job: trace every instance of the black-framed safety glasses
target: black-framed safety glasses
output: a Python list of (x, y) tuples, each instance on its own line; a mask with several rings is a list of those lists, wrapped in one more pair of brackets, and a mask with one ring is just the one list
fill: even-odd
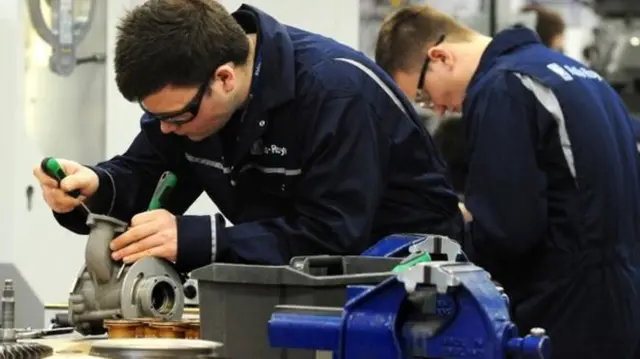
[[(424, 108), (432, 108), (433, 104), (428, 94), (424, 89), (424, 84), (426, 75), (430, 61), (429, 55), (427, 54), (420, 72), (418, 80), (416, 98), (416, 103)], [(438, 39), (433, 46), (433, 47), (437, 46), (443, 42), (446, 36), (443, 33)]]
[(154, 113), (146, 109), (143, 103), (140, 100), (139, 104), (143, 111), (148, 115), (159, 121), (175, 124), (182, 125), (192, 121), (197, 117), (203, 98), (207, 91), (211, 82), (211, 76), (209, 76), (206, 81), (202, 83), (195, 95), (187, 105), (181, 109), (176, 111), (164, 113)]

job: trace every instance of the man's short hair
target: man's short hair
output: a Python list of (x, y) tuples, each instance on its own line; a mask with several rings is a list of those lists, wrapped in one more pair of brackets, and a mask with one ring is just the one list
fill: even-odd
[(410, 5), (401, 8), (390, 15), (384, 20), (378, 35), (375, 51), (375, 61), (383, 70), (392, 76), (397, 71), (410, 71), (420, 67), (426, 55), (423, 51), (427, 44), (437, 41), (441, 36), (445, 35), (448, 42), (467, 41), (474, 32), (458, 22), (450, 16), (427, 5)]
[(543, 44), (550, 48), (555, 37), (564, 33), (566, 25), (561, 14), (549, 8), (536, 4), (531, 4), (522, 8), (522, 12), (526, 13), (530, 12), (534, 12), (537, 17), (535, 29)]
[(219, 66), (229, 62), (239, 65), (245, 64), (249, 53), (249, 42), (243, 29), (219, 2), (212, 0), (150, 0), (130, 11), (121, 21), (117, 29), (115, 60), (116, 83), (123, 96), (130, 101), (139, 101), (169, 85), (180, 87), (197, 87), (208, 81)]

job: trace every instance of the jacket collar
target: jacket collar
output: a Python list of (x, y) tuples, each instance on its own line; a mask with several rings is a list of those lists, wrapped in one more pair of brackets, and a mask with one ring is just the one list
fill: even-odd
[(242, 4), (238, 10), (232, 14), (236, 18), (243, 12), (251, 12), (258, 20), (258, 55), (260, 60), (260, 68), (256, 69), (259, 73), (254, 94), (255, 100), (265, 110), (271, 109), (295, 98), (295, 70), (293, 45), (285, 26), (266, 13), (250, 5)]
[(529, 29), (521, 26), (516, 26), (502, 31), (495, 36), (483, 53), (478, 67), (469, 84), (468, 89), (470, 89), (479, 82), (482, 77), (494, 66), (497, 58), (513, 51), (519, 48), (538, 43), (539, 45), (540, 41), (536, 33)]

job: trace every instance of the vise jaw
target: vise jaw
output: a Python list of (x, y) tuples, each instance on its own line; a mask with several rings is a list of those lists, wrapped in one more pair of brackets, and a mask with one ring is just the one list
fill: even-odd
[[(447, 308), (447, 303), (458, 307), (453, 311), (462, 316), (453, 320), (451, 314), (439, 316), (444, 317), (450, 316), (450, 320), (443, 320), (440, 328), (451, 337), (440, 335), (440, 340), (431, 340), (435, 333), (429, 333), (429, 338), (426, 342), (431, 341), (439, 345), (447, 358), (475, 356), (485, 358), (501, 358), (512, 357), (524, 359), (546, 359), (550, 357), (550, 341), (543, 328), (532, 328), (526, 337), (519, 337), (517, 327), (509, 321), (508, 297), (492, 283), (489, 273), (469, 262), (431, 262), (418, 265), (397, 274), (397, 281), (404, 284), (404, 288), (410, 298), (420, 291), (420, 288), (432, 288), (432, 292)], [(477, 338), (475, 340), (476, 348), (469, 348), (468, 344), (473, 341), (456, 340), (454, 335), (465, 334), (470, 340), (474, 334), (461, 326), (468, 319), (480, 316), (485, 323), (490, 322), (496, 329), (495, 338), (506, 344), (497, 346), (500, 350), (490, 356), (481, 356), (484, 351)], [(431, 314), (443, 314), (442, 309), (437, 306)], [(412, 330), (413, 339), (418, 339), (419, 335), (413, 336), (416, 332)]]

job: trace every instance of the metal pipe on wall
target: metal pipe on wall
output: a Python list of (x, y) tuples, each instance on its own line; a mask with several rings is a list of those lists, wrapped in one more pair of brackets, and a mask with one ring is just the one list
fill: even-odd
[(50, 67), (53, 72), (62, 76), (70, 76), (77, 65), (93, 61), (98, 62), (104, 62), (104, 52), (80, 59), (76, 58), (76, 49), (85, 39), (90, 30), (95, 18), (96, 9), (98, 5), (96, 0), (84, 0), (87, 16), (75, 16), (80, 3), (76, 0), (49, 0), (45, 2), (49, 5), (49, 11), (51, 19), (51, 27), (48, 26), (43, 14), (43, 0), (28, 0), (27, 5), (30, 19), (36, 32), (53, 50), (49, 62)]
[[(25, 105), (27, 129), (30, 138), (43, 155), (67, 158), (85, 163), (92, 163), (105, 159), (106, 86), (105, 66), (98, 62), (76, 66), (78, 59), (106, 53), (106, 2), (84, 1), (92, 8), (88, 12), (92, 20), (74, 20), (76, 30), (73, 36), (73, 65), (66, 68), (62, 65), (54, 65), (65, 62), (66, 57), (57, 57), (55, 49), (58, 41), (55, 30), (41, 28), (46, 17), (54, 18), (52, 11), (42, 0), (29, 0), (28, 9), (29, 16), (24, 20), (33, 25), (27, 29), (26, 84), (26, 100)], [(39, 15), (34, 15), (36, 3), (44, 5), (36, 9)], [(53, 6), (59, 0), (52, 0)]]

